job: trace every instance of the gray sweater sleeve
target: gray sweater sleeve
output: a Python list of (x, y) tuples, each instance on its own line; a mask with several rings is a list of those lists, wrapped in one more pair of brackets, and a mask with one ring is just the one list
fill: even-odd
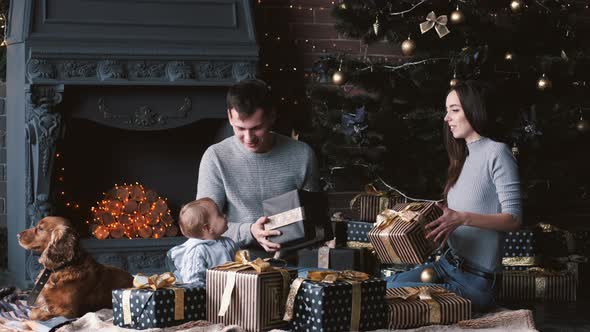
[[(219, 158), (213, 149), (209, 148), (204, 154), (199, 167), (199, 174), (196, 199), (208, 197), (214, 200), (220, 209), (224, 209), (227, 200), (224, 185), (220, 168)], [(253, 239), (250, 229), (255, 220), (249, 222), (235, 223), (232, 222), (228, 223), (228, 229), (223, 235), (232, 239), (242, 247), (251, 244)]]
[(312, 148), (306, 145), (307, 156), (307, 160), (308, 160), (304, 184), (302, 189), (309, 191), (316, 192), (320, 192), (319, 169), (318, 162), (314, 152)]
[(494, 156), (489, 159), (489, 167), (490, 175), (495, 186), (498, 195), (498, 199), (501, 207), (501, 213), (505, 213), (510, 214), (519, 220), (522, 220), (521, 195), (518, 168), (516, 161), (509, 149), (505, 144), (499, 144), (494, 152)]

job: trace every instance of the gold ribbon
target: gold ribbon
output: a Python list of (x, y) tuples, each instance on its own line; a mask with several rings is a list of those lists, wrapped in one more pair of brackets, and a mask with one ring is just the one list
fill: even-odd
[(536, 256), (531, 256), (533, 257), (503, 257), (502, 260), (502, 265), (507, 266), (531, 266), (540, 265), (540, 258)]
[[(354, 206), (358, 198), (366, 195), (373, 196), (380, 196), (379, 203), (380, 212), (384, 209), (388, 208), (389, 200), (389, 192), (377, 190), (375, 186), (372, 184), (368, 184), (366, 185), (365, 186), (365, 191), (356, 195), (350, 202), (350, 208), (352, 209)], [(381, 208), (385, 204), (385, 208), (381, 209)]]
[(330, 264), (330, 248), (326, 246), (325, 246), (318, 248), (318, 267), (320, 268), (324, 268), (328, 269)]
[(297, 222), (304, 220), (305, 212), (303, 207), (299, 207), (268, 217), (269, 221), (264, 226), (265, 230), (273, 230), (277, 228), (283, 227)]
[(401, 210), (397, 211), (391, 209), (387, 209), (381, 212), (377, 217), (376, 225), (377, 229), (381, 231), (390, 226), (396, 221), (398, 220), (410, 223), (416, 222), (420, 222), (424, 216), (416, 211), (422, 209), (422, 203), (410, 203)]
[[(267, 261), (260, 258), (250, 261), (249, 250), (238, 250), (235, 255), (233, 262), (229, 262), (215, 267), (216, 270), (228, 271), (225, 287), (222, 296), (222, 300), (218, 314), (218, 316), (225, 316), (231, 302), (231, 298), (235, 285), (238, 271), (254, 269), (258, 275), (263, 272), (274, 270), (279, 272), (283, 279), (283, 290), (284, 288), (283, 300), (286, 295), (286, 293), (290, 279), (289, 272), (283, 269), (272, 267)], [(283, 303), (282, 299), (279, 303)]]
[(430, 287), (402, 287), (406, 294), (402, 295), (394, 294), (389, 294), (386, 296), (386, 300), (395, 299), (400, 299), (405, 301), (410, 300), (417, 300), (424, 301), (428, 305), (429, 309), (429, 321), (426, 323), (433, 324), (440, 324), (442, 320), (441, 306), (439, 302), (435, 300), (432, 296), (435, 295), (439, 296), (453, 294), (453, 293), (441, 287), (434, 288)]
[(139, 273), (134, 277), (133, 284), (134, 288), (126, 289), (124, 290), (122, 295), (123, 309), (123, 319), (125, 326), (132, 322), (130, 303), (131, 291), (134, 289), (145, 289), (155, 291), (159, 289), (171, 289), (174, 293), (174, 320), (184, 320), (184, 288), (172, 287), (175, 283), (176, 279), (173, 273), (169, 272), (164, 273), (159, 275), (156, 274), (148, 276)]
[(297, 278), (291, 285), (286, 304), (285, 314), (282, 320), (289, 321), (293, 318), (294, 305), (296, 296), (300, 287), (305, 280), (310, 281), (332, 283), (339, 281), (346, 282), (352, 285), (352, 303), (350, 329), (352, 331), (358, 331), (360, 323), (361, 303), (362, 295), (361, 282), (369, 279), (369, 275), (365, 273), (351, 270), (345, 270), (343, 271), (307, 271), (307, 278)]
[(446, 25), (447, 25), (448, 19), (446, 15), (442, 15), (437, 17), (433, 10), (427, 14), (426, 21), (420, 24), (420, 29), (423, 35), (425, 33), (434, 27), (440, 39), (446, 35), (450, 32)]

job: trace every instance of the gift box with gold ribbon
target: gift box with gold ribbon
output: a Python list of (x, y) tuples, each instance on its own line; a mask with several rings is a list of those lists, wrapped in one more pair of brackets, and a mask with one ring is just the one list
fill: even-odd
[(370, 241), (374, 248), (381, 263), (388, 264), (421, 264), (425, 262), (430, 254), (436, 250), (436, 244), (431, 240), (425, 238), (424, 226), (442, 215), (442, 210), (436, 206), (434, 202), (415, 202), (411, 203), (402, 203), (396, 204), (393, 208), (381, 212), (377, 218), (376, 224), (368, 235)]
[(385, 327), (385, 305), (383, 297), (385, 293), (385, 281), (371, 278), (365, 273), (354, 271), (308, 271), (307, 278), (298, 278), (292, 283), (288, 298), (285, 319), (290, 321), (291, 331), (322, 331), (326, 332), (335, 331), (363, 331), (380, 329)]
[(145, 276), (138, 274), (133, 281), (134, 288), (124, 289), (116, 289), (112, 291), (113, 317), (113, 324), (121, 327), (137, 329), (159, 328), (172, 326), (181, 324), (185, 322), (205, 319), (205, 288), (193, 287), (189, 284), (175, 285), (175, 276), (168, 272), (161, 275)]
[(283, 319), (287, 296), (291, 282), (297, 275), (297, 271), (273, 267), (266, 261), (259, 258), (251, 262), (247, 251), (239, 250), (234, 261), (207, 270), (206, 298), (207, 308), (207, 320), (214, 323), (232, 324), (239, 325), (247, 331), (265, 331), (285, 327), (287, 323)]
[(535, 267), (524, 271), (505, 271), (502, 273), (500, 290), (498, 296), (499, 300), (506, 302), (527, 301), (576, 301), (577, 275), (577, 271), (569, 269), (557, 270)]
[(358, 212), (358, 220), (375, 223), (378, 214), (387, 209), (391, 209), (395, 204), (404, 202), (404, 198), (395, 192), (384, 191), (380, 191), (370, 184), (365, 187), (365, 192), (359, 194), (351, 200), (351, 208), (355, 208)]
[(437, 325), (452, 324), (462, 320), (466, 320), (471, 318), (471, 301), (461, 297), (439, 286), (426, 286), (422, 287), (413, 287), (393, 288), (387, 289), (386, 296), (388, 323), (388, 329), (401, 329), (417, 327), (427, 325)]

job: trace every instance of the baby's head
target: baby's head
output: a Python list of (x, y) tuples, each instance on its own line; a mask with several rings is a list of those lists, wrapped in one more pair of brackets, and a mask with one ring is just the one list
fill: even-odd
[(227, 223), (225, 215), (220, 212), (218, 207), (212, 199), (208, 198), (202, 198), (186, 204), (182, 208), (179, 215), (179, 223), (180, 229), (183, 235), (189, 238), (210, 239), (218, 239), (227, 229)]

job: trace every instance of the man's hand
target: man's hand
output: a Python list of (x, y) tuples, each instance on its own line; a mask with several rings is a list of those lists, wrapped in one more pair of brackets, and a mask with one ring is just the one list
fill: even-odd
[(437, 219), (431, 222), (425, 226), (425, 230), (430, 232), (428, 232), (425, 237), (428, 239), (433, 239), (435, 243), (439, 244), (444, 244), (452, 233), (457, 228), (465, 223), (465, 216), (461, 212), (451, 209), (444, 205), (437, 203), (437, 206), (443, 210), (443, 215)]
[(268, 231), (264, 229), (264, 224), (269, 221), (268, 217), (264, 216), (259, 218), (256, 222), (251, 225), (251, 234), (262, 247), (268, 252), (274, 252), (280, 249), (280, 244), (274, 243), (268, 240), (267, 237), (272, 236), (280, 235), (282, 233), (277, 230), (268, 230)]

